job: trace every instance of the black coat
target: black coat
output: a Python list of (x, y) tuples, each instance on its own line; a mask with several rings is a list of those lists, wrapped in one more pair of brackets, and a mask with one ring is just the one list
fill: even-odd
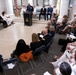
[(41, 45), (42, 47), (42, 41), (38, 41), (40, 42), (31, 42), (30, 45), (32, 51), (34, 52), (36, 48), (40, 47)]
[(46, 14), (46, 8), (43, 9), (42, 7), (40, 13), (42, 14)]
[(47, 35), (44, 36), (43, 39), (44, 37), (43, 44), (46, 45), (52, 40), (52, 37), (51, 36), (47, 34)]

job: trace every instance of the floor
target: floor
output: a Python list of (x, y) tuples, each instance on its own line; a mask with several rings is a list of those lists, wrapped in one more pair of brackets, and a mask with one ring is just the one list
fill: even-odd
[(23, 18), (19, 17), (15, 17), (14, 22), (15, 24), (12, 25), (6, 28), (0, 28), (0, 54), (2, 54), (4, 59), (9, 58), (10, 58), (10, 56), (11, 52), (15, 49), (17, 41), (20, 39), (24, 39), (27, 44), (29, 45), (31, 41), (31, 37), (32, 33), (38, 33), (42, 31), (45, 27), (47, 25), (47, 21), (44, 21), (42, 18), (40, 21), (37, 19), (33, 19), (33, 25), (31, 26), (27, 26), (25, 25), (24, 27), (24, 22)]
[[(40, 21), (37, 19), (33, 19), (33, 25), (31, 26), (27, 26), (25, 25), (24, 27), (24, 22), (22, 18), (20, 17), (16, 17), (14, 21), (15, 23), (15, 24), (10, 26), (6, 28), (4, 28), (0, 27), (0, 54), (2, 54), (4, 59), (9, 58), (12, 51), (15, 49), (17, 41), (20, 39), (24, 39), (28, 45), (29, 45), (31, 41), (31, 37), (32, 33), (36, 33), (34, 32), (38, 33), (42, 31), (45, 27), (47, 25), (47, 21), (46, 21), (42, 19)], [(36, 60), (35, 64), (36, 63), (37, 64), (41, 63), (43, 64), (38, 65), (40, 66), (36, 65), (39, 67), (35, 67), (35, 66), (32, 61), (33, 68), (31, 70), (24, 74), (22, 74), (20, 69), (18, 67), (19, 71), (19, 74), (15, 73), (18, 71), (14, 70), (17, 68), (14, 68), (11, 70), (6, 71), (6, 75), (13, 75), (13, 73), (16, 75), (34, 75), (32, 74), (39, 75), (45, 75), (43, 74), (47, 71), (51, 74), (53, 74), (53, 65), (50, 64), (50, 62), (55, 61), (53, 57), (56, 55), (60, 56), (62, 53), (60, 51), (61, 47), (62, 46), (58, 45), (58, 42), (59, 38), (65, 38), (65, 36), (63, 35), (55, 34), (54, 40), (53, 43), (49, 49), (50, 52), (48, 54), (44, 54), (44, 56), (43, 61), (45, 57), (46, 60), (48, 61), (45, 61), (42, 63), (42, 61)], [(25, 72), (30, 69), (31, 66), (30, 65), (26, 66), (28, 65), (24, 65), (27, 63), (22, 64), (24, 63), (20, 63), (20, 65), (22, 68), (24, 72)], [(0, 75), (2, 75), (1, 73)]]

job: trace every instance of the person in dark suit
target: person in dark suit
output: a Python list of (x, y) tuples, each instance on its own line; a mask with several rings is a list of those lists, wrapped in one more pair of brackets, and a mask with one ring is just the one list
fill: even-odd
[(27, 12), (31, 12), (33, 14), (34, 9), (33, 6), (29, 5), (31, 4), (29, 2), (26, 10)]
[(46, 27), (43, 31), (44, 38), (43, 36), (42, 41), (43, 45), (44, 45), (48, 48), (45, 48), (44, 52), (48, 53), (49, 49), (50, 48), (46, 46), (51, 42), (52, 38), (48, 33), (48, 29)]
[[(40, 41), (37, 34), (35, 33), (33, 33), (32, 36), (32, 42), (30, 44), (31, 49), (33, 52), (34, 53), (37, 48), (41, 46), (42, 46), (42, 41)], [(35, 56), (39, 54), (38, 52), (36, 55), (35, 53)]]
[(43, 9), (42, 7), (39, 15), (39, 21), (42, 14), (43, 15), (45, 20), (46, 20), (46, 9), (43, 5)]
[(51, 6), (52, 5), (50, 5), (47, 10), (47, 21), (48, 19), (48, 15), (50, 15), (50, 20), (51, 20), (53, 9)]
[(52, 38), (48, 33), (48, 29), (46, 27), (43, 31), (43, 36), (44, 34), (42, 41), (43, 39), (43, 44), (46, 45), (50, 42)]

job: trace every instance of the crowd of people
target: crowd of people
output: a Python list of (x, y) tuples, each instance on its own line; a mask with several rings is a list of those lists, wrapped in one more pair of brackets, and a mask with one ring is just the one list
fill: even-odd
[[(47, 25), (44, 30), (41, 31), (41, 33), (32, 33), (32, 42), (31, 40), (30, 45), (27, 45), (23, 39), (20, 39), (17, 44), (16, 48), (11, 55), (12, 58), (17, 57), (24, 61), (25, 62), (29, 61), (31, 59), (35, 56), (35, 57), (39, 55), (39, 53), (33, 54), (37, 48), (41, 47), (42, 45), (46, 45), (45, 46), (51, 41), (55, 34), (55, 30), (54, 26), (51, 25), (51, 22), (48, 22)], [(44, 50), (44, 52), (48, 53), (49, 49), (48, 47), (48, 50)], [(49, 26), (49, 27), (48, 28), (48, 26)]]
[(48, 16), (49, 15), (50, 15), (50, 19), (51, 21), (52, 14), (56, 15), (56, 10), (54, 5), (54, 9), (50, 4), (48, 8), (45, 8), (45, 6), (41, 7), (37, 4), (38, 5), (34, 7), (29, 4), (28, 4), (27, 8), (23, 3), (21, 10), (20, 14), (21, 14), (22, 17), (23, 15), (23, 13), (26, 12), (30, 12), (34, 15), (36, 15), (37, 10), (40, 10), (39, 17), (39, 21), (41, 17), (41, 14), (42, 16), (43, 14), (45, 21), (47, 17), (47, 21), (49, 19)]
[[(62, 49), (63, 54), (60, 56), (55, 56), (56, 61), (54, 62), (50, 62), (54, 67), (55, 68), (54, 71), (54, 75), (75, 75), (76, 73), (76, 69), (75, 71), (76, 65), (76, 12), (74, 15), (74, 19), (70, 21), (68, 21), (68, 16), (66, 15), (63, 16), (62, 22), (57, 22), (57, 16), (55, 11), (56, 10), (52, 8), (51, 5), (46, 9), (45, 6), (42, 7), (40, 11), (39, 18), (40, 21), (41, 15), (43, 15), (45, 20), (46, 20), (46, 17), (48, 21), (48, 14), (49, 16), (50, 14), (50, 22), (49, 20), (47, 24), (47, 25), (44, 30), (41, 31), (41, 33), (32, 33), (32, 42), (31, 40), (30, 45), (27, 45), (25, 41), (22, 39), (18, 40), (15, 50), (12, 52), (11, 57), (14, 58), (16, 57), (20, 59), (25, 62), (27, 62), (31, 59), (32, 59), (38, 55), (39, 55), (39, 53), (33, 54), (37, 48), (41, 47), (42, 45), (46, 45), (45, 46), (52, 40), (55, 35), (55, 33), (64, 34), (69, 34), (69, 38), (68, 36), (66, 40), (66, 38), (64, 39), (59, 39), (58, 44), (63, 45), (63, 51)], [(5, 16), (5, 11), (3, 11), (1, 17), (3, 20), (4, 27), (6, 24), (7, 26), (13, 23), (13, 19), (12, 21), (11, 17), (7, 16)], [(24, 12), (29, 12), (33, 14), (34, 8), (34, 7), (29, 4), (28, 5), (26, 8), (24, 4), (22, 7), (21, 11), (20, 13), (22, 17)], [(48, 51), (49, 49), (46, 50), (45, 48), (44, 52), (48, 53)], [(3, 61), (3, 59), (1, 55), (0, 56), (0, 60)]]
[(54, 59), (57, 61), (53, 62), (49, 62), (54, 66), (54, 69), (53, 74), (56, 75), (75, 75), (76, 73), (76, 21), (75, 23), (76, 19), (76, 12), (74, 15), (74, 19), (70, 21), (68, 21), (68, 16), (66, 15), (63, 16), (63, 18), (62, 22), (56, 23), (56, 32), (60, 34), (64, 34), (65, 32), (66, 38), (65, 39), (61, 38), (59, 38), (58, 43), (60, 45), (62, 45), (61, 52), (62, 52), (64, 53), (60, 56), (56, 56), (55, 54)]

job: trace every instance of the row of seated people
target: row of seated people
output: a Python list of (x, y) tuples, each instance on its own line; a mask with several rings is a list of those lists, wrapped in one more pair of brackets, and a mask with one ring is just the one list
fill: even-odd
[[(76, 12), (74, 15), (74, 19), (65, 23), (67, 24), (63, 26), (60, 26), (61, 31), (59, 32), (64, 33), (66, 33), (66, 39), (59, 38), (58, 44), (61, 45), (62, 45), (61, 51), (64, 52), (68, 43), (70, 43), (76, 41)], [(61, 27), (62, 27), (62, 28), (61, 29)]]
[[(67, 31), (68, 34), (67, 35), (69, 35), (69, 36), (67, 36), (67, 39), (62, 39), (60, 38), (58, 42), (59, 45), (63, 45), (62, 50), (60, 51), (65, 52), (63, 53), (64, 54), (58, 57), (58, 56), (53, 57), (57, 60), (56, 62), (51, 62), (51, 64), (53, 64), (53, 65), (55, 69), (54, 69), (54, 75), (75, 75), (76, 74), (76, 63), (75, 63), (76, 62), (76, 37), (75, 37), (76, 35), (75, 35), (75, 30), (72, 31), (73, 30)], [(67, 20), (66, 23), (67, 25), (62, 26), (62, 24), (59, 27), (61, 29), (62, 32), (66, 32), (67, 29), (76, 29), (76, 26), (75, 26), (76, 22), (75, 21), (76, 21), (75, 17), (76, 17), (76, 14), (74, 14), (74, 19), (71, 22), (67, 23)], [(74, 32), (72, 33), (72, 32)], [(64, 21), (64, 20), (63, 20)], [(62, 28), (62, 29), (61, 28)], [(74, 33), (74, 34), (73, 34)]]
[[(15, 57), (15, 55), (22, 59), (22, 60), (26, 62), (30, 59), (34, 57), (32, 56), (36, 56), (40, 54), (41, 53), (37, 53), (33, 55), (33, 54), (37, 48), (41, 47), (42, 45), (46, 45), (45, 46), (51, 41), (55, 34), (55, 31), (54, 26), (48, 26), (50, 27), (46, 26), (44, 30), (43, 29), (42, 33), (37, 33), (39, 34), (33, 33), (32, 36), (32, 43), (31, 41), (30, 46), (26, 45), (25, 41), (22, 39), (19, 40), (17, 44), (16, 48), (11, 55), (13, 57)], [(46, 50), (45, 48), (44, 52), (48, 53), (48, 49)], [(51, 24), (49, 21), (48, 24)], [(50, 31), (50, 29), (51, 29), (51, 30)]]
[(73, 19), (70, 21), (68, 21), (68, 16), (66, 15), (63, 16), (63, 18), (62, 22), (57, 23), (56, 29), (57, 33), (63, 34), (61, 33), (67, 33), (71, 31), (72, 32), (76, 35), (76, 12), (74, 15), (74, 19)]
[[(16, 49), (12, 52), (11, 56), (12, 58), (17, 56), (19, 58), (25, 62), (27, 62), (34, 57), (33, 53), (35, 52), (36, 48), (41, 47), (39, 46), (45, 45), (45, 46), (51, 41), (55, 34), (55, 29), (53, 25), (52, 27), (50, 20), (47, 24), (47, 25), (44, 30), (40, 33), (36, 33), (38, 34), (34, 33), (32, 35), (32, 43), (31, 41), (30, 46), (26, 44), (24, 40), (22, 39), (21, 39), (17, 42)], [(1, 62), (3, 61), (2, 55), (0, 58)], [(48, 53), (48, 50), (45, 49), (44, 52)], [(0, 66), (0, 71), (2, 71), (1, 68)], [(37, 52), (37, 54), (38, 54), (38, 53)], [(35, 55), (36, 57), (36, 54)]]
[(53, 10), (54, 9), (50, 6), (46, 9), (43, 5), (43, 8), (41, 8), (39, 16), (39, 21), (41, 17), (41, 15), (43, 15), (45, 20), (46, 20), (46, 16), (48, 21), (48, 15), (50, 15), (50, 21), (52, 16)]
[(3, 23), (3, 27), (5, 28), (11, 25), (11, 24), (15, 24), (13, 22), (13, 18), (11, 16), (7, 15), (6, 16), (6, 12), (4, 10), (0, 16), (0, 23)]
[(54, 75), (76, 75), (76, 40), (75, 42), (69, 43), (67, 44), (65, 52), (60, 56), (58, 57), (57, 55), (56, 58), (57, 61), (53, 62), (50, 63), (53, 64), (54, 68), (55, 68), (54, 71)]
[(29, 4), (28, 4), (27, 8), (24, 4), (22, 7), (21, 12), (20, 13), (22, 17), (23, 15), (23, 13), (26, 12), (32, 12), (33, 16), (36, 15), (37, 9), (39, 11), (38, 16), (39, 14), (39, 21), (41, 17), (41, 15), (43, 15), (45, 20), (46, 20), (46, 17), (48, 21), (48, 15), (50, 15), (50, 19), (51, 21), (52, 14), (56, 15), (56, 12), (52, 12), (57, 10), (53, 10), (53, 6), (52, 8), (50, 4), (48, 8), (45, 8), (45, 6), (41, 7), (38, 5), (36, 5), (38, 6), (34, 8), (34, 7)]

